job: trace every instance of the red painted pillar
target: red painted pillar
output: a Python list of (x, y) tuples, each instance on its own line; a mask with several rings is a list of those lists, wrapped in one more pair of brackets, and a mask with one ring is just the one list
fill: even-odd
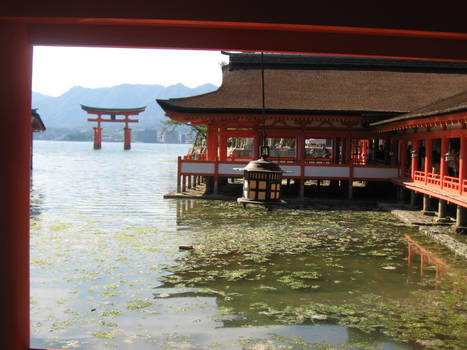
[(417, 170), (417, 166), (419, 154), (419, 142), (420, 141), (416, 140), (412, 142), (413, 150), (414, 151), (416, 151), (416, 157), (412, 157), (412, 154), (411, 157), (411, 177), (412, 181), (414, 181), (415, 175), (415, 171)]
[(130, 150), (131, 148), (131, 128), (125, 127), (124, 130), (124, 150)]
[(305, 159), (305, 137), (303, 132), (302, 132), (296, 137), (297, 151), (297, 155), (296, 153), (297, 160), (298, 162), (303, 163)]
[(218, 143), (218, 137), (217, 126), (210, 124), (207, 128), (207, 157), (206, 155), (207, 160), (211, 161), (215, 161), (217, 159)]
[(407, 155), (407, 141), (405, 140), (400, 140), (399, 143), (399, 152), (400, 164), (399, 166), (400, 170), (399, 177), (404, 178), (406, 173)]
[(449, 140), (447, 137), (442, 137), (441, 144), (441, 153), (440, 172), (440, 186), (442, 190), (444, 186), (444, 178), (446, 174), (447, 170), (447, 165), (445, 159), (445, 154), (448, 152)]
[(466, 158), (467, 154), (467, 143), (464, 135), (460, 135), (460, 141), (459, 162), (459, 194), (463, 195), (464, 189), (463, 191), (464, 187), (463, 184), (467, 174), (466, 170), (467, 166), (467, 162)]
[(181, 156), (178, 156), (177, 163), (177, 193), (181, 193), (181, 167), (182, 163)]
[(220, 161), (226, 161), (227, 159), (228, 138), (228, 136), (224, 135), (223, 132), (226, 129), (221, 129), (220, 140), (220, 150), (219, 148)]
[(0, 106), (0, 121), (3, 131), (0, 140), (0, 157), (2, 164), (0, 187), (0, 200), (2, 201), (0, 223), (0, 314), (3, 321), (0, 330), (0, 349), (17, 350), (29, 349), (30, 334), (29, 303), (29, 201), (30, 177), (31, 117), (31, 86), (32, 64), (32, 47), (28, 41), (27, 25), (0, 20)]
[(100, 127), (95, 127), (94, 130), (94, 144), (93, 148), (96, 149), (101, 149), (102, 137), (102, 128)]
[(353, 171), (352, 150), (352, 138), (350, 135), (346, 137), (346, 157), (347, 163), (349, 166), (348, 190), (348, 196), (347, 194), (348, 199), (352, 199), (353, 197)]
[(433, 139), (430, 138), (425, 140), (425, 166), (424, 173), (425, 171), (425, 186), (428, 182), (428, 174), (433, 172), (432, 171), (432, 147)]

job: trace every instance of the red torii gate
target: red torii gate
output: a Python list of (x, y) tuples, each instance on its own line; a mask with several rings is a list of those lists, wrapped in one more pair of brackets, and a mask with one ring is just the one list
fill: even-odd
[[(81, 108), (89, 114), (96, 114), (98, 118), (88, 118), (88, 121), (93, 121), (97, 122), (97, 127), (94, 127), (94, 149), (101, 149), (102, 133), (101, 122), (121, 122), (125, 123), (124, 132), (124, 149), (127, 150), (131, 149), (131, 130), (128, 126), (128, 123), (136, 123), (140, 120), (136, 119), (129, 119), (129, 115), (137, 115), (145, 110), (146, 106), (134, 108), (100, 108), (81, 105)], [(101, 117), (104, 115), (109, 115), (111, 119), (105, 119)], [(123, 115), (125, 119), (117, 119), (116, 116), (119, 115)]]

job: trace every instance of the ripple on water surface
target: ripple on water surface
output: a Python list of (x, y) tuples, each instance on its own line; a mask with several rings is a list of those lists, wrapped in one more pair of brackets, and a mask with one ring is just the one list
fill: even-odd
[[(284, 209), (268, 212), (256, 207), (245, 210), (233, 203), (219, 202), (162, 200), (162, 195), (175, 187), (176, 155), (186, 153), (187, 145), (134, 144), (132, 151), (124, 152), (121, 144), (104, 143), (101, 151), (93, 151), (91, 143), (34, 142), (34, 168), (31, 197), (31, 322), (32, 346), (90, 349), (145, 349), (164, 348), (197, 349), (218, 348), (255, 349), (406, 348), (422, 345), (443, 348), (462, 348), (465, 343), (465, 269), (462, 262), (386, 213), (375, 211)], [(408, 262), (408, 244), (405, 233), (451, 268), (437, 273), (436, 266), (422, 260), (415, 247)], [(180, 252), (177, 247), (182, 244), (194, 245), (192, 252)]]

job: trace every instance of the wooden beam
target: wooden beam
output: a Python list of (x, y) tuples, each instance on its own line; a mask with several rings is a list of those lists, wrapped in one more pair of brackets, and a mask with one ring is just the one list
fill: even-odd
[(139, 121), (140, 120), (127, 119), (129, 120), (122, 119), (118, 119), (114, 120), (106, 119), (100, 118), (102, 119), (96, 118), (88, 118), (87, 120), (91, 122), (102, 122), (119, 123), (127, 123), (125, 122), (134, 123), (138, 123)]
[(0, 288), (0, 314), (5, 321), (0, 329), (0, 349), (21, 350), (29, 349), (30, 338), (29, 293), (29, 218), (30, 174), (30, 149), (32, 141), (31, 122), (31, 87), (32, 65), (32, 47), (28, 42), (27, 29), (25, 25), (0, 21), (0, 49), (2, 53), (0, 57), (0, 115), (2, 122), (2, 134), (0, 138), (0, 158), (2, 162), (2, 180), (0, 184), (0, 199), (2, 203), (2, 211), (0, 221), (0, 274), (2, 282)]

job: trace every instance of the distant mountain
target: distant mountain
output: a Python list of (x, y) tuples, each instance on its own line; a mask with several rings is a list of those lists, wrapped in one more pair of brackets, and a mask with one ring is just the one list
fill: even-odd
[(157, 98), (164, 99), (193, 96), (216, 90), (217, 86), (210, 84), (206, 84), (193, 88), (186, 87), (182, 84), (178, 84), (166, 87), (159, 85), (144, 85), (124, 84), (112, 87), (92, 89), (80, 87), (74, 87), (65, 93), (57, 97), (52, 97), (34, 92), (32, 94), (32, 108), (36, 108), (47, 128), (63, 128), (72, 129), (91, 128), (91, 124), (86, 119), (91, 116), (81, 109), (80, 104), (96, 107), (104, 107), (125, 108), (146, 106), (146, 110), (139, 115), (139, 123), (131, 126), (134, 128), (147, 128), (160, 129), (160, 121), (164, 118), (162, 110), (156, 102)]

